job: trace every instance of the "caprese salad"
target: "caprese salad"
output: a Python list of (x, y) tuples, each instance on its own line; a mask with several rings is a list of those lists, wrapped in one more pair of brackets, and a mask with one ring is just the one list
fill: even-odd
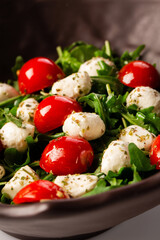
[(160, 77), (155, 65), (138, 59), (145, 45), (139, 46), (134, 52), (125, 51), (119, 58), (111, 49), (110, 45), (107, 40), (102, 49), (83, 42), (76, 42), (64, 49), (57, 47), (58, 58), (55, 62), (47, 57), (37, 57), (25, 62), (20, 56), (16, 58), (15, 65), (12, 69), (14, 79), (4, 83), (0, 83), (0, 182), (1, 192), (0, 199), (2, 203), (15, 204), (82, 197), (94, 195), (119, 187), (138, 182), (158, 172), (160, 166)]

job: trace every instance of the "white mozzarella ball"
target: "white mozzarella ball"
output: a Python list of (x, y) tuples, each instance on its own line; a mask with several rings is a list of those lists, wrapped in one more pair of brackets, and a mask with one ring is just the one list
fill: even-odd
[(157, 113), (160, 117), (160, 93), (154, 89), (153, 89), (149, 87), (145, 87), (141, 86), (143, 87), (137, 87), (130, 92), (126, 100), (127, 107), (133, 104), (137, 105), (139, 109), (142, 109), (147, 108), (153, 106), (154, 108), (154, 110), (153, 111)]
[(126, 128), (124, 128), (121, 132), (119, 139), (129, 143), (134, 143), (139, 149), (149, 151), (151, 147), (153, 141), (155, 137), (154, 135), (145, 129), (139, 126), (135, 125), (131, 125)]
[(18, 192), (23, 188), (32, 182), (33, 182), (39, 179), (38, 175), (37, 175), (33, 169), (32, 169), (27, 165), (25, 166), (20, 168), (10, 180), (5, 185), (2, 190), (2, 194), (6, 193), (10, 199), (13, 199)]
[(19, 94), (16, 89), (9, 85), (5, 83), (0, 83), (0, 102), (5, 100), (16, 96), (19, 95)]
[(108, 59), (106, 59), (102, 57), (93, 57), (93, 58), (87, 61), (82, 64), (81, 65), (79, 69), (80, 73), (82, 71), (86, 71), (89, 75), (90, 76), (98, 76), (97, 71), (98, 70), (100, 70), (101, 69), (99, 65), (99, 64), (100, 61), (104, 61), (107, 65), (112, 66), (114, 66), (114, 63)]
[(93, 175), (75, 174), (75, 175), (57, 176), (54, 182), (55, 183), (64, 189), (68, 194), (74, 198), (79, 197), (86, 193), (90, 191), (96, 186), (98, 179), (98, 177)]
[(5, 170), (3, 166), (1, 164), (0, 166), (0, 179), (4, 177), (3, 176), (5, 175)]
[(28, 137), (26, 136), (32, 136), (33, 138), (35, 127), (32, 125), (27, 123), (23, 123), (21, 128), (20, 128), (15, 124), (12, 122), (7, 122), (0, 130), (0, 137), (2, 144), (4, 148), (15, 148), (19, 151), (25, 151), (27, 148), (27, 143), (25, 139)]
[(79, 97), (83, 96), (89, 93), (91, 89), (91, 80), (87, 72), (77, 72), (79, 73), (74, 73), (65, 78), (55, 82), (52, 87), (51, 92), (52, 94), (57, 95), (66, 96), (75, 99)]
[(18, 118), (20, 118), (26, 122), (33, 123), (34, 121), (34, 115), (35, 111), (39, 104), (34, 98), (29, 98), (25, 100), (20, 103), (17, 109), (17, 113), (16, 114)]
[(102, 119), (97, 114), (93, 113), (81, 112), (77, 112), (79, 113), (73, 113), (67, 117), (67, 118), (64, 123), (63, 128), (63, 130), (67, 135), (72, 136), (79, 136), (84, 138), (87, 140), (93, 140), (101, 137), (105, 132), (105, 125)]
[(104, 151), (102, 159), (101, 168), (101, 172), (108, 174), (109, 171), (117, 172), (123, 167), (128, 167), (131, 165), (130, 162), (130, 158), (128, 150), (128, 143), (120, 140), (114, 140), (116, 141), (112, 141), (109, 145), (108, 148)]

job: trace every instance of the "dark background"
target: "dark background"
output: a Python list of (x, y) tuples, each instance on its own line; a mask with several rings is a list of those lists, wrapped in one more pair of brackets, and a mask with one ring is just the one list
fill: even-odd
[(0, 0), (0, 67), (1, 81), (5, 81), (10, 75), (10, 67), (14, 65), (14, 60), (17, 55), (22, 55), (26, 61), (30, 58), (37, 56), (45, 56), (56, 59), (56, 45), (66, 46), (76, 40), (82, 40), (100, 47), (102, 46), (105, 40), (110, 40), (113, 49), (120, 53), (127, 49), (131, 50), (144, 43), (146, 44), (146, 49), (144, 52), (144, 59), (152, 63), (156, 62), (159, 69), (160, 43), (160, 1), (124, 0), (64, 0)]

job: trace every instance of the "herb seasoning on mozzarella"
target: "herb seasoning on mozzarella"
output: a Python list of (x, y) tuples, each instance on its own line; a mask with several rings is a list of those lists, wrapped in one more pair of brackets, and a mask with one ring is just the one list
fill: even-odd
[(128, 107), (133, 104), (137, 105), (139, 109), (144, 109), (150, 107), (154, 107), (153, 111), (159, 115), (160, 115), (160, 93), (156, 90), (149, 87), (137, 87), (131, 91), (126, 100), (126, 101)]
[(89, 141), (92, 140), (99, 138), (105, 133), (105, 125), (102, 119), (96, 114), (94, 113), (80, 112), (78, 113), (73, 113), (70, 115), (68, 117), (65, 121), (63, 126), (63, 130), (67, 135), (74, 136), (79, 136), (84, 138)]
[(91, 88), (91, 80), (87, 72), (84, 71), (84, 72), (73, 73), (73, 74), (65, 78), (54, 83), (52, 87), (51, 92), (52, 94), (57, 95), (66, 96), (75, 99), (82, 96), (86, 95), (90, 92)]
[(114, 66), (114, 63), (108, 59), (106, 59), (102, 57), (93, 57), (92, 59), (85, 62), (80, 66), (79, 71), (79, 72), (86, 71), (89, 75), (90, 76), (98, 76), (97, 71), (98, 70), (100, 70), (101, 69), (99, 63), (102, 61), (106, 64), (110, 66)]
[(87, 192), (91, 191), (96, 185), (99, 177), (91, 175), (78, 174), (74, 174), (76, 175), (72, 175), (60, 176), (56, 177), (55, 181), (53, 182), (55, 183), (63, 188), (70, 196), (74, 198), (79, 197), (86, 193)]
[(101, 172), (105, 173), (106, 174), (110, 171), (117, 172), (123, 167), (129, 167), (131, 166), (129, 153), (128, 150), (128, 143), (120, 140), (114, 140), (116, 141), (112, 141), (106, 150), (105, 149), (103, 155), (102, 159), (101, 168)]
[(17, 115), (16, 113), (17, 117), (18, 117), (24, 121), (26, 122), (33, 123), (34, 115), (35, 111), (38, 106), (39, 103), (33, 98), (29, 98), (25, 100), (20, 103), (17, 110)]
[(27, 148), (27, 144), (26, 140), (27, 136), (32, 136), (33, 138), (35, 127), (32, 125), (27, 123), (23, 123), (22, 126), (23, 127), (18, 127), (17, 125), (12, 122), (7, 122), (0, 130), (0, 136), (2, 144), (4, 148), (15, 148), (19, 151), (25, 151)]
[(151, 147), (153, 141), (155, 137), (155, 136), (145, 129), (139, 126), (135, 125), (131, 125), (121, 131), (121, 133), (119, 139), (129, 143), (135, 143), (135, 145), (139, 148), (143, 150), (149, 151)]
[(3, 195), (5, 193), (11, 199), (13, 199), (16, 194), (24, 187), (30, 183), (39, 179), (39, 178), (33, 169), (26, 165), (25, 167), (20, 168), (10, 180), (10, 181), (6, 183), (2, 190)]

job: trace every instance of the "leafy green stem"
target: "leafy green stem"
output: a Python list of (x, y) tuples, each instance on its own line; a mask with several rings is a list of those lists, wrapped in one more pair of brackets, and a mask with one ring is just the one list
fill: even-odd
[(19, 96), (16, 96), (12, 98), (10, 98), (1, 102), (0, 103), (0, 107), (2, 107), (13, 102), (18, 99), (22, 97), (22, 95), (17, 95)]
[(57, 51), (57, 55), (58, 53), (59, 58), (61, 58), (63, 54), (62, 49), (59, 45), (56, 49)]
[(105, 52), (110, 58), (112, 55), (112, 53), (109, 41), (107, 39), (105, 42)]

